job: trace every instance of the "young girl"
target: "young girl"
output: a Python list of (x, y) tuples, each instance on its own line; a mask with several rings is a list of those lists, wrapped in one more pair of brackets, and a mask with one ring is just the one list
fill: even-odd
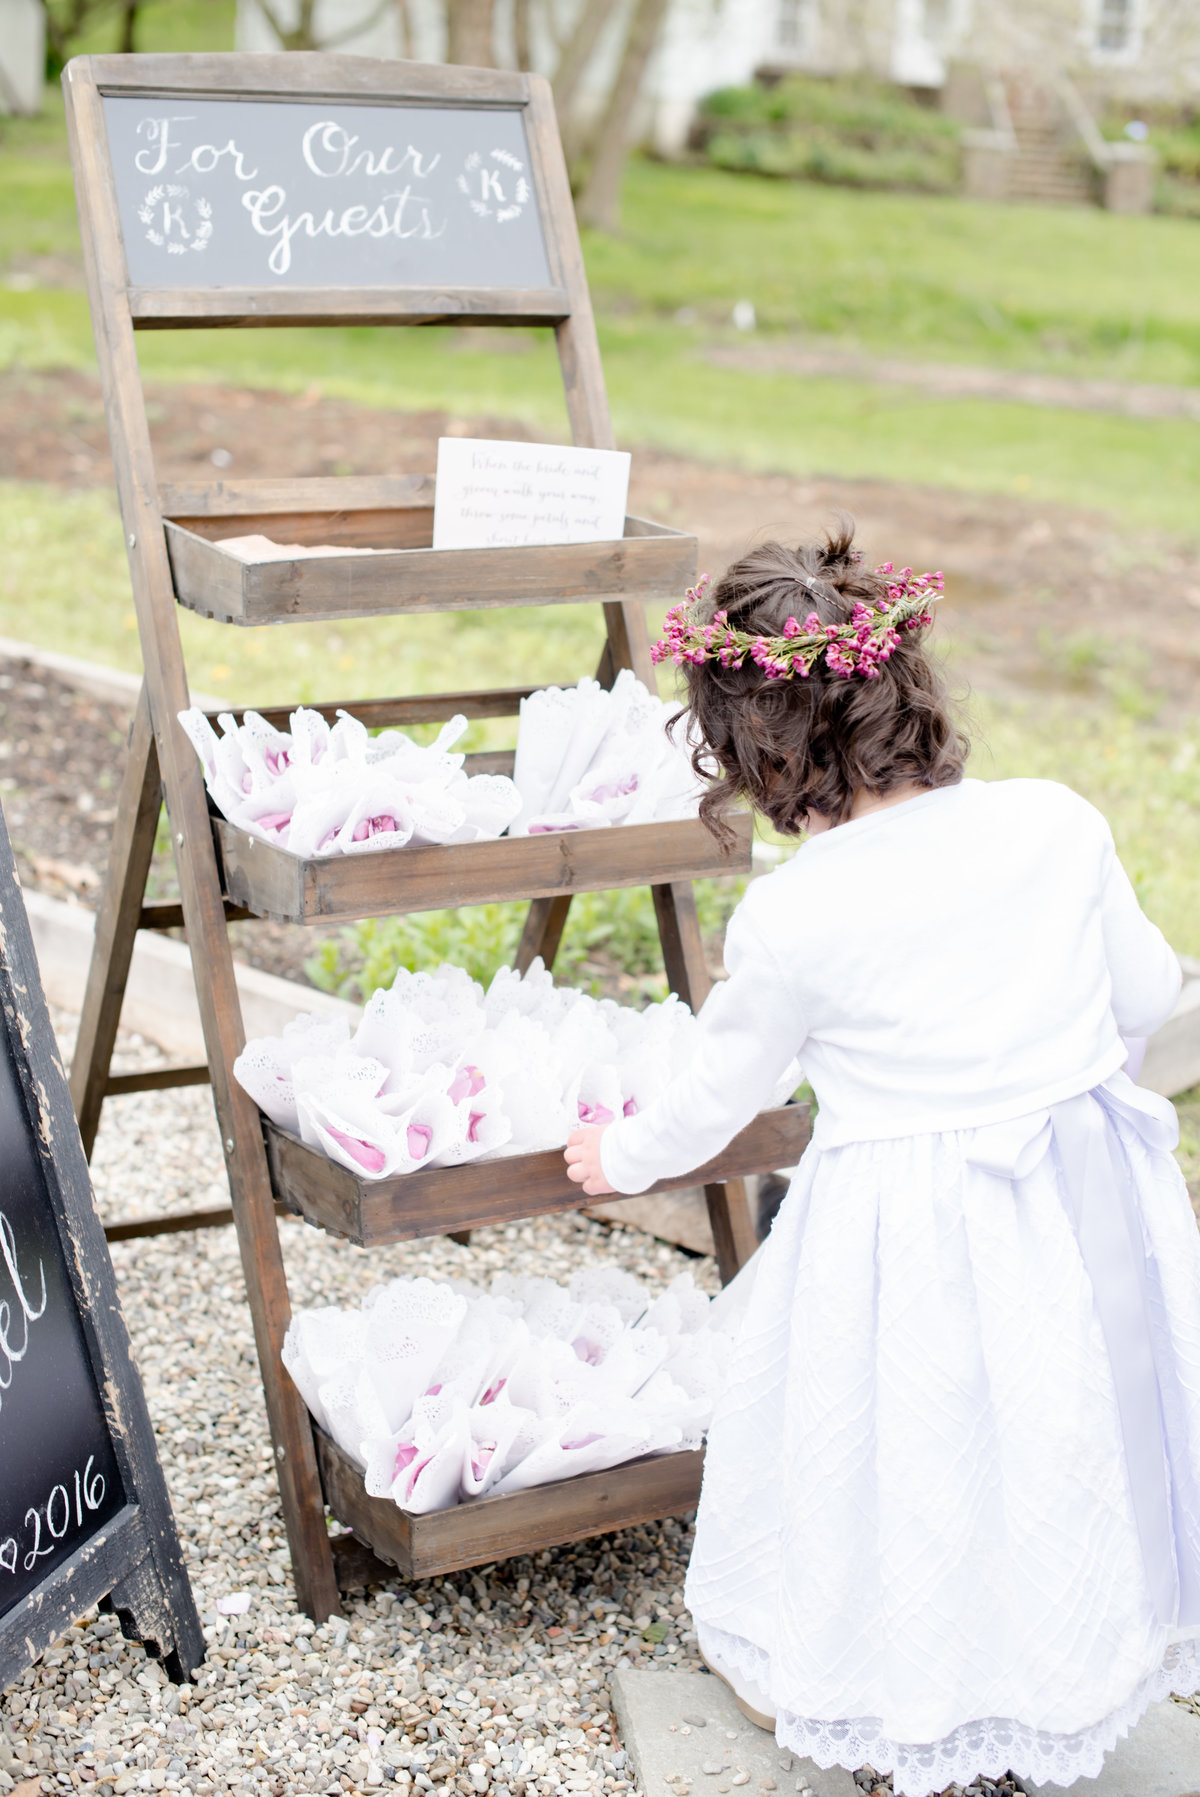
[(1102, 816), (1067, 788), (1047, 781), (963, 779), (965, 750), (922, 642), (934, 578), (866, 571), (845, 530), (818, 548), (761, 547), (731, 568), (709, 598), (670, 615), (664, 653), (684, 668), (697, 771), (710, 780), (700, 814), (718, 836), (742, 798), (806, 845), (775, 873), (752, 884), (728, 927), (727, 978), (704, 1005), (699, 1049), (689, 1071), (641, 1114), (571, 1136), (567, 1165), (587, 1193), (633, 1193), (702, 1164), (750, 1121), (795, 1056), (819, 1102), (813, 1140), (752, 1272), (753, 1288), (711, 1433), (687, 1593), (704, 1657), (784, 1746), (821, 1764), (889, 1771), (906, 1797), (1005, 1773), (1062, 1785), (1098, 1773), (1104, 1754), (1155, 1699), (1200, 1687), (1200, 1241), (1172, 1150), (1177, 1134), (1172, 1107), (1127, 1078), (1128, 1039), (1149, 1035), (1170, 1013), (1181, 982), (1176, 956), (1141, 912)]

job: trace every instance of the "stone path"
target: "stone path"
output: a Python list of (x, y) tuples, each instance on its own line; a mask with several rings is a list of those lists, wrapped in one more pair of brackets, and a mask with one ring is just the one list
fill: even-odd
[(748, 1797), (796, 1797), (858, 1797), (852, 1773), (839, 1768), (826, 1771), (779, 1748), (772, 1736), (743, 1718), (725, 1684), (705, 1672), (651, 1670), (620, 1666), (611, 1675), (610, 1690), (620, 1738), (643, 1797), (687, 1797), (690, 1791), (701, 1797), (737, 1791)]

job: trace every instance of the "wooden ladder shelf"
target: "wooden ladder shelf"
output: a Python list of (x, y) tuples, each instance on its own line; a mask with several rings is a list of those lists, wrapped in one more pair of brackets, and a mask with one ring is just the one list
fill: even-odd
[[(709, 989), (691, 881), (749, 867), (749, 822), (724, 856), (696, 820), (305, 861), (211, 814), (198, 759), (176, 719), (190, 703), (176, 605), (239, 626), (591, 600), (603, 606), (606, 644), (598, 676), (606, 686), (627, 667), (654, 690), (643, 602), (677, 596), (695, 574), (696, 539), (632, 516), (617, 542), (497, 550), (432, 551), (433, 475), (158, 485), (133, 332), (217, 326), (474, 323), (553, 327), (574, 442), (603, 449), (613, 442), (603, 377), (565, 168), (547, 84), (536, 76), (315, 54), (81, 57), (63, 74), (86, 271), (144, 663), (70, 1087), (89, 1154), (106, 1096), (211, 1081), (233, 1207), (114, 1228), (115, 1236), (235, 1221), (251, 1311), (299, 1604), (318, 1620), (340, 1608), (325, 1505), (404, 1576), (422, 1576), (689, 1509), (698, 1498), (700, 1454), (675, 1454), (418, 1519), (366, 1495), (358, 1470), (313, 1424), (279, 1357), (291, 1313), (276, 1214), (289, 1212), (367, 1246), (569, 1209), (583, 1202), (558, 1153), (528, 1155), (364, 1183), (265, 1121), (231, 1073), (245, 1040), (227, 924), (255, 916), (310, 923), (520, 898), (531, 901), (516, 963), (554, 962), (574, 892), (649, 884), (670, 987), (695, 1010)], [(206, 1066), (113, 1077), (110, 1066), (136, 933), (183, 925), (190, 948), (208, 1059)], [(804, 1106), (765, 1113), (705, 1170), (673, 1184), (704, 1183), (721, 1273), (729, 1278), (757, 1245), (744, 1176), (796, 1161), (808, 1133)], [(515, 715), (529, 687), (349, 702), (368, 727)], [(522, 174), (523, 215), (505, 237), (491, 212), (456, 196), (494, 143)], [(364, 188), (391, 134), (425, 184), (406, 212)], [(383, 553), (247, 562), (222, 547), (228, 537), (251, 534)], [(144, 902), (157, 825), (165, 798), (182, 902)], [(249, 222), (270, 178), (309, 228), (284, 241)], [(511, 770), (511, 754), (470, 757), (471, 772)], [(344, 285), (329, 285), (330, 265), (349, 270)], [(361, 221), (384, 221), (374, 239)]]

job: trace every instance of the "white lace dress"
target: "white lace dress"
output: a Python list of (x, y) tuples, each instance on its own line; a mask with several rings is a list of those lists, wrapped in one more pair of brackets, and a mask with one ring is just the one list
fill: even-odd
[(607, 1132), (602, 1156), (611, 1184), (628, 1191), (697, 1163), (747, 1120), (777, 1059), (798, 1052), (821, 1103), (816, 1132), (767, 1243), (731, 1291), (745, 1313), (712, 1427), (687, 1595), (704, 1653), (777, 1720), (779, 1743), (820, 1763), (888, 1770), (906, 1797), (1005, 1772), (1064, 1785), (1088, 1775), (1152, 1700), (1200, 1687), (1200, 1238), (1175, 1164), (1173, 1109), (1125, 1078), (1120, 1033), (1147, 1035), (1169, 1011), (1180, 980), (1173, 955), (1139, 910), (1100, 816), (1067, 790), (1044, 782), (965, 783), (850, 823), (808, 843), (782, 872), (752, 886), (729, 934), (730, 979), (702, 1014), (705, 1049), (657, 1104)]

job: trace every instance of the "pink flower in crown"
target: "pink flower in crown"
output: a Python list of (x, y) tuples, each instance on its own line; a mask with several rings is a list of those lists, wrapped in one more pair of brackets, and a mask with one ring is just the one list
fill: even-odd
[(804, 622), (806, 634), (812, 635), (820, 633), (822, 629), (822, 624), (819, 616), (815, 611), (811, 611), (806, 617)]
[(802, 634), (801, 627), (794, 616), (790, 616), (786, 619), (783, 629), (783, 636), (786, 638), (794, 638)]

